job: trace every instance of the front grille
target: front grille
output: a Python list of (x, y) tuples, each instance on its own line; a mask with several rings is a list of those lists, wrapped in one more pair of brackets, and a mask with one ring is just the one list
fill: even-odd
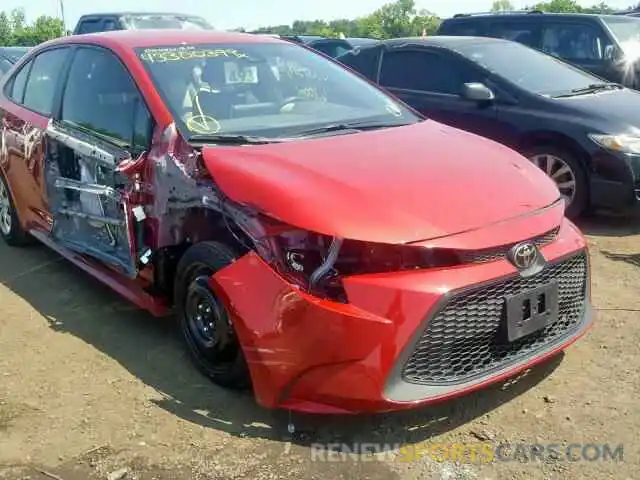
[[(446, 302), (428, 322), (427, 326), (403, 370), (403, 379), (408, 382), (422, 384), (438, 384), (461, 383), (505, 367), (531, 355), (538, 351), (567, 337), (579, 327), (585, 302), (587, 275), (587, 253), (583, 252), (558, 263), (549, 265), (537, 275), (526, 278), (518, 276), (472, 290), (459, 293)], [(503, 307), (505, 297), (524, 292), (550, 282), (557, 281), (559, 307), (557, 320), (531, 335), (509, 343), (503, 338)]]
[[(460, 258), (463, 263), (485, 263), (505, 258), (509, 250), (516, 244), (515, 243), (497, 247), (460, 253)], [(559, 227), (554, 228), (554, 229), (528, 240), (532, 242), (539, 248), (554, 241), (559, 231)]]

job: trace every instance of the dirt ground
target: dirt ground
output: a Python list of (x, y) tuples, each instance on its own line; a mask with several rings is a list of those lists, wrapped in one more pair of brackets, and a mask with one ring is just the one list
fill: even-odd
[[(130, 307), (124, 300), (41, 246), (19, 251), (0, 244), (0, 479), (65, 480), (111, 479), (349, 479), (469, 479), (528, 478), (625, 479), (640, 478), (640, 401), (640, 297), (640, 219), (599, 217), (580, 224), (590, 239), (593, 274), (593, 298), (599, 318), (590, 333), (563, 355), (513, 380), (445, 404), (414, 412), (370, 417), (328, 418), (293, 416), (296, 430), (292, 436), (287, 429), (287, 416), (259, 409), (251, 397), (229, 393), (213, 385), (194, 370), (185, 355), (169, 321), (159, 321)], [(417, 444), (428, 441), (442, 443), (604, 444), (624, 446), (624, 461), (519, 460), (478, 464), (441, 462), (427, 455), (414, 462), (402, 462), (392, 455), (331, 457), (334, 461), (319, 461), (312, 450), (313, 442), (378, 442), (384, 444)]]

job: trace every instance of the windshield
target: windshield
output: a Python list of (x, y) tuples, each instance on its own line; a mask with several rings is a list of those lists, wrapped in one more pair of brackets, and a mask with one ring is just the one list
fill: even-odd
[(123, 21), (129, 29), (184, 29), (207, 30), (214, 28), (206, 21), (202, 18), (195, 16), (161, 15), (152, 14), (147, 15), (128, 15), (123, 17)]
[(521, 88), (536, 94), (548, 96), (562, 95), (574, 90), (586, 88), (595, 83), (603, 83), (599, 79), (554, 57), (515, 42), (488, 42), (484, 43), (470, 43), (456, 47), (457, 51), (473, 61)]
[(640, 42), (640, 18), (621, 16), (618, 17), (603, 17), (603, 21), (611, 31), (618, 41), (620, 43), (631, 41)]
[(252, 43), (233, 44), (205, 44), (138, 49), (137, 53), (148, 70), (157, 89), (167, 104), (183, 134), (189, 138), (200, 135), (217, 134), (287, 137), (331, 125), (369, 122), (379, 124), (399, 125), (416, 122), (420, 118), (381, 91), (339, 65), (305, 48), (289, 42)]
[(640, 49), (640, 18), (620, 16), (621, 17), (603, 17), (603, 21), (610, 30), (624, 52), (633, 54), (634, 56), (638, 56), (638, 52)]

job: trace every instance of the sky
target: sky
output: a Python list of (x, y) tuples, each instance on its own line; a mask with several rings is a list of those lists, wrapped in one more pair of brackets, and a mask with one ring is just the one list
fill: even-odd
[[(330, 20), (338, 18), (354, 18), (368, 14), (391, 0), (306, 0), (233, 0), (229, 2), (197, 0), (104, 0), (93, 6), (92, 0), (28, 0), (1, 0), (0, 9), (7, 11), (16, 8), (24, 8), (28, 20), (31, 21), (41, 15), (60, 16), (60, 1), (64, 3), (65, 22), (68, 29), (72, 29), (81, 14), (111, 11), (165, 11), (196, 14), (206, 18), (215, 28), (223, 30), (241, 27), (252, 29), (262, 26), (289, 24), (295, 20), (312, 20), (317, 19)], [(493, 0), (453, 0), (441, 1), (416, 0), (417, 7), (427, 9), (445, 18), (457, 13), (489, 10)], [(608, 4), (613, 7), (623, 9), (636, 2), (635, 0), (608, 0)], [(536, 0), (511, 0), (516, 8), (521, 8), (536, 2)], [(586, 1), (582, 0), (580, 4), (586, 6), (599, 3), (599, 0)]]

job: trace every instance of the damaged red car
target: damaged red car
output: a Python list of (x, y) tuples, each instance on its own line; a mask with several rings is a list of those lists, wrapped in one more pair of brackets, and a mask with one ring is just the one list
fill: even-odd
[(235, 388), (251, 387), (259, 404), (266, 407), (318, 413), (351, 413), (399, 410), (443, 400), (506, 378), (563, 350), (582, 335), (592, 322), (588, 253), (583, 235), (564, 215), (564, 205), (556, 186), (535, 166), (505, 146), (423, 118), (375, 86), (331, 60), (301, 46), (270, 37), (219, 32), (128, 31), (66, 37), (39, 45), (15, 65), (0, 86), (0, 234), (9, 245), (24, 245), (37, 238), (139, 306), (159, 316), (175, 312), (184, 341), (196, 365), (217, 384)]

